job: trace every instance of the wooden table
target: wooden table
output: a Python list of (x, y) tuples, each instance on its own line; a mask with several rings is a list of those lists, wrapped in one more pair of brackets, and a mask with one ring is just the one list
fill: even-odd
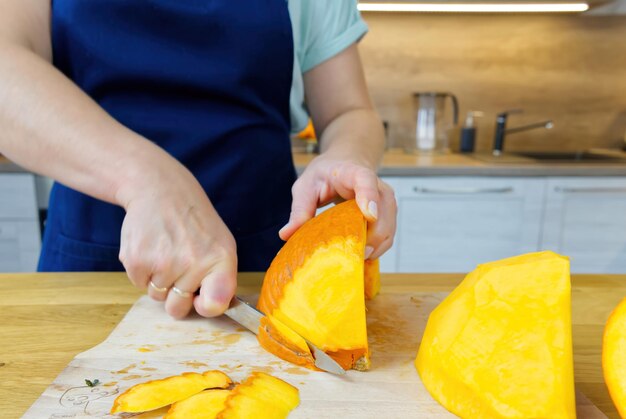
[[(132, 287), (123, 273), (65, 273), (61, 274), (0, 274), (0, 413), (3, 418), (20, 417), (69, 362), (75, 355), (101, 342), (122, 318), (142, 292)], [(578, 275), (573, 277), (573, 331), (576, 386), (597, 406), (611, 418), (620, 419), (609, 398), (601, 373), (601, 339), (603, 327), (609, 313), (626, 294), (626, 275)], [(464, 277), (460, 274), (396, 274), (383, 276), (383, 292), (428, 292), (451, 291)], [(241, 274), (239, 292), (243, 294), (257, 292), (262, 278), (261, 274)]]

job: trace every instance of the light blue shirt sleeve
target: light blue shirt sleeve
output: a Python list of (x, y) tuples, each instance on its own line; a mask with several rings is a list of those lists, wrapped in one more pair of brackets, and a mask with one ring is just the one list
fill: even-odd
[(305, 128), (309, 118), (308, 110), (306, 106), (303, 79), (303, 74), (325, 61), (331, 58), (361, 39), (368, 29), (357, 8), (357, 0), (287, 0), (292, 26), (294, 46), (294, 67), (290, 103), (291, 122), (292, 132), (298, 132)]

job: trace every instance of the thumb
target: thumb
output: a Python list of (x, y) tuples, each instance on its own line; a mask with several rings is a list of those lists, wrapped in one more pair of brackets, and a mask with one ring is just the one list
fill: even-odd
[(215, 264), (210, 272), (205, 277), (202, 281), (199, 295), (194, 298), (194, 306), (196, 310), (201, 316), (208, 317), (212, 317), (220, 315), (228, 308), (231, 300), (235, 293), (237, 282), (236, 278), (237, 272), (237, 267), (236, 258), (225, 258)]
[(293, 198), (290, 217), (288, 223), (279, 231), (279, 235), (282, 240), (288, 240), (299, 227), (314, 216), (317, 209), (317, 195), (313, 186), (308, 184), (305, 180), (301, 178), (294, 185), (292, 189), (292, 196)]

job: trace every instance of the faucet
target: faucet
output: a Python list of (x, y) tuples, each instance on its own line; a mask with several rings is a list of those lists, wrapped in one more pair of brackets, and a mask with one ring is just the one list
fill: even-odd
[(493, 149), (493, 155), (497, 156), (501, 155), (504, 147), (505, 134), (510, 134), (528, 130), (538, 128), (544, 128), (549, 129), (553, 128), (553, 124), (552, 120), (548, 120), (512, 128), (506, 128), (507, 121), (509, 114), (515, 114), (522, 113), (523, 109), (513, 109), (498, 114), (496, 121), (496, 128)]

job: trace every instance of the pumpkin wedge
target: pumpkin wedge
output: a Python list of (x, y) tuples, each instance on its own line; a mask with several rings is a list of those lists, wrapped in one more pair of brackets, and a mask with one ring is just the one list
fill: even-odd
[[(265, 327), (261, 327), (259, 341), (264, 348), (282, 358), (314, 369), (312, 354), (299, 342), (292, 342), (289, 333), (271, 327), (275, 320), (311, 342), (329, 355), (345, 369), (369, 369), (369, 358), (366, 328), (364, 274), (364, 250), (366, 238), (366, 222), (355, 201), (351, 200), (337, 205), (323, 212), (300, 227), (285, 244), (274, 259), (265, 276), (259, 300), (258, 307), (269, 319)], [(303, 350), (299, 353), (294, 347)], [(289, 357), (286, 352), (293, 352)]]
[(603, 338), (602, 364), (605, 381), (612, 399), (621, 417), (626, 419), (626, 298), (624, 298), (611, 314), (605, 328)]
[(232, 382), (229, 377), (220, 371), (207, 371), (201, 374), (191, 372), (183, 373), (182, 375), (169, 377), (163, 379), (150, 381), (138, 384), (130, 388), (116, 398), (110, 413), (112, 414), (125, 412), (130, 413), (135, 413), (149, 411), (157, 409), (185, 399), (206, 389), (217, 388), (227, 388)]
[(205, 390), (188, 398), (175, 403), (171, 407), (163, 419), (215, 419), (220, 412), (224, 409), (226, 400), (230, 393), (230, 390)]
[(287, 417), (290, 411), (297, 407), (299, 403), (299, 393), (298, 389), (282, 380), (261, 372), (253, 372), (245, 381), (238, 385), (231, 391), (226, 400), (224, 409), (217, 415), (217, 419), (235, 419), (244, 418), (267, 419), (282, 419)]
[(571, 327), (571, 291), (568, 258), (550, 252), (538, 252), (519, 256), (481, 265), (467, 276), (462, 282), (430, 315), (415, 363), (423, 383), (432, 396), (451, 412), (463, 418), (576, 418), (575, 403)]

